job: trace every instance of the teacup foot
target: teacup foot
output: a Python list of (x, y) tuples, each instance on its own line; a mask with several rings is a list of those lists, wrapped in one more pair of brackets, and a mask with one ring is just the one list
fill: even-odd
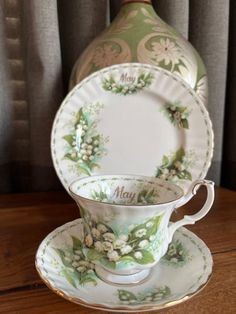
[(105, 282), (110, 284), (117, 285), (136, 285), (142, 283), (148, 279), (151, 272), (151, 269), (147, 269), (136, 272), (132, 274), (121, 274), (123, 275), (113, 273), (107, 270), (100, 266), (96, 265), (95, 266), (95, 270), (98, 277)]

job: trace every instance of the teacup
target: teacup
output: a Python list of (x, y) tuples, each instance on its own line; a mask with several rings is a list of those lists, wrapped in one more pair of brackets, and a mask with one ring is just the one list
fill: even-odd
[[(142, 282), (150, 273), (151, 269), (167, 251), (175, 231), (181, 226), (194, 223), (204, 217), (212, 206), (214, 198), (214, 182), (205, 180), (198, 180), (192, 183), (190, 190), (186, 195), (180, 187), (172, 183), (160, 179), (134, 175), (103, 175), (83, 178), (73, 182), (70, 186), (70, 192), (80, 209), (81, 216), (84, 220), (84, 253), (89, 260), (94, 262), (97, 275), (105, 281), (117, 284), (132, 284)], [(186, 216), (175, 223), (169, 224), (172, 212), (177, 208), (185, 204), (196, 193), (197, 188), (202, 185), (207, 187), (207, 198), (205, 204), (200, 211), (191, 216)]]

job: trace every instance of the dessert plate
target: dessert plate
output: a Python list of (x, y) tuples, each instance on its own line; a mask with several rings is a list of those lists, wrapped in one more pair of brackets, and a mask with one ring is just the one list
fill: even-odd
[(67, 190), (70, 183), (79, 177), (97, 174), (110, 174), (114, 173), (125, 174), (129, 173), (157, 177), (175, 182), (187, 191), (192, 181), (204, 178), (211, 163), (213, 151), (213, 136), (212, 125), (207, 111), (200, 99), (192, 89), (178, 77), (160, 68), (148, 65), (131, 63), (113, 66), (99, 71), (85, 79), (70, 92), (62, 104), (56, 115), (52, 129), (51, 146), (52, 157), (56, 171), (63, 185)]
[(45, 238), (39, 247), (36, 256), (36, 267), (40, 276), (47, 286), (60, 296), (72, 302), (92, 308), (117, 312), (142, 312), (161, 309), (172, 306), (185, 301), (197, 293), (205, 286), (209, 279), (212, 271), (213, 264), (211, 254), (204, 242), (191, 232), (184, 228), (180, 228), (175, 234), (167, 253), (153, 269), (148, 279), (141, 284), (130, 286), (112, 285), (101, 280), (97, 276), (94, 270), (94, 264), (87, 260), (83, 252), (83, 223), (82, 219), (78, 219), (62, 226), (56, 229)]

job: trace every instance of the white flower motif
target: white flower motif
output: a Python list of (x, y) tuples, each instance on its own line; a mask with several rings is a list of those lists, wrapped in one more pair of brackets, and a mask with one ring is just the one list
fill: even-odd
[(99, 239), (101, 234), (100, 231), (95, 228), (92, 228), (91, 232), (92, 232), (93, 237), (96, 237), (94, 238)]
[(163, 298), (163, 294), (162, 293), (158, 293), (158, 295), (157, 293), (153, 299), (153, 301), (157, 301), (162, 299)]
[(180, 171), (184, 170), (184, 167), (180, 161), (176, 161), (175, 164), (174, 163), (176, 169)]
[(173, 247), (174, 248), (170, 248), (168, 251), (168, 255), (172, 256), (176, 254), (177, 253), (175, 248)]
[(132, 251), (132, 247), (129, 245), (127, 245), (121, 248), (121, 254), (124, 255), (128, 254)]
[(153, 235), (152, 234), (149, 238), (150, 241), (154, 241), (155, 240), (155, 236)]
[(89, 233), (85, 238), (85, 245), (89, 247), (91, 247), (93, 244), (93, 239), (91, 235)]
[(81, 251), (79, 250), (75, 250), (75, 254), (80, 255), (81, 255)]
[(140, 82), (143, 88), (145, 85), (146, 85), (144, 81), (142, 80), (140, 80)]
[(72, 265), (72, 266), (76, 268), (77, 266), (78, 268), (78, 263), (77, 262), (73, 262)]
[(128, 241), (128, 235), (123, 234), (119, 236), (119, 240), (120, 239), (124, 241)]
[(90, 269), (86, 272), (89, 274), (94, 274), (94, 271), (91, 269)]
[(161, 170), (163, 174), (169, 174), (169, 170), (166, 168), (165, 168)]
[(72, 158), (76, 158), (77, 157), (77, 153), (75, 152), (74, 151), (71, 155)]
[(121, 239), (117, 239), (116, 241), (115, 239), (114, 246), (116, 249), (120, 249), (126, 245), (126, 241), (125, 241)]
[(77, 255), (75, 255), (74, 258), (75, 261), (77, 261), (81, 259), (81, 257)]
[(166, 39), (160, 39), (160, 42), (158, 42), (152, 43), (152, 56), (157, 62), (161, 62), (164, 61), (164, 63), (166, 66), (172, 63), (172, 65), (178, 64), (180, 60), (179, 59), (181, 58), (181, 54), (179, 49), (174, 42), (168, 38)]
[(98, 241), (94, 243), (95, 248), (98, 252), (102, 252), (103, 250), (103, 246), (102, 242)]
[(179, 177), (178, 179), (178, 176), (174, 175), (171, 179), (171, 180), (173, 183), (178, 181)]
[(166, 180), (168, 176), (164, 174), (162, 174), (158, 177), (161, 179)]
[(155, 224), (151, 221), (150, 221), (146, 223), (146, 227), (149, 228), (150, 228)]
[(145, 301), (150, 302), (148, 301), (152, 301), (152, 297), (147, 297), (146, 296)]
[(107, 241), (103, 242), (103, 249), (106, 251), (113, 251), (113, 245), (109, 242), (105, 242)]
[(149, 243), (149, 241), (147, 240), (143, 240), (139, 243), (139, 247), (142, 248), (146, 247)]
[(97, 228), (101, 233), (106, 233), (108, 230), (106, 226), (102, 224), (99, 224), (98, 223)]
[(180, 122), (182, 118), (182, 116), (180, 112), (178, 111), (177, 110), (174, 114), (174, 117), (177, 123), (181, 123)]
[(138, 251), (134, 253), (135, 258), (138, 259), (142, 259), (143, 257), (142, 253), (139, 251)]
[(115, 239), (115, 235), (112, 233), (106, 232), (108, 233), (104, 233), (103, 236), (104, 240), (105, 238), (105, 241), (113, 242)]
[(78, 266), (81, 266), (90, 267), (90, 262), (86, 261), (82, 260), (84, 261), (80, 261), (78, 262)]
[(82, 273), (86, 271), (87, 270), (85, 266), (79, 266), (78, 268), (77, 266), (77, 271)]
[(139, 238), (140, 238), (146, 235), (147, 231), (147, 230), (143, 228), (144, 229), (140, 229), (135, 232), (135, 236)]
[(116, 252), (118, 251), (110, 251), (112, 252), (108, 252), (107, 255), (110, 261), (114, 261), (114, 262), (118, 261), (120, 257), (118, 253)]

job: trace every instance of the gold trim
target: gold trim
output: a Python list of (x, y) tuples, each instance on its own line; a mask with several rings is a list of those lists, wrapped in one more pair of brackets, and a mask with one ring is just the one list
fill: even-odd
[(94, 304), (84, 302), (84, 301), (78, 298), (70, 297), (64, 293), (64, 292), (59, 289), (54, 288), (48, 280), (44, 278), (38, 266), (37, 267), (37, 262), (35, 259), (35, 267), (41, 279), (49, 289), (50, 289), (55, 293), (61, 297), (73, 303), (84, 306), (89, 308), (107, 311), (113, 312), (117, 312), (124, 311), (131, 313), (135, 313), (138, 311), (148, 311), (148, 310), (152, 311), (159, 310), (171, 307), (177, 305), (186, 301), (190, 299), (194, 296), (201, 292), (208, 284), (210, 281), (212, 277), (212, 271), (209, 275), (205, 283), (204, 283), (194, 292), (190, 294), (185, 296), (181, 299), (168, 302), (159, 306), (158, 305), (154, 306), (148, 306), (138, 307), (134, 309), (132, 309), (129, 307), (108, 307), (104, 305), (93, 303)]

